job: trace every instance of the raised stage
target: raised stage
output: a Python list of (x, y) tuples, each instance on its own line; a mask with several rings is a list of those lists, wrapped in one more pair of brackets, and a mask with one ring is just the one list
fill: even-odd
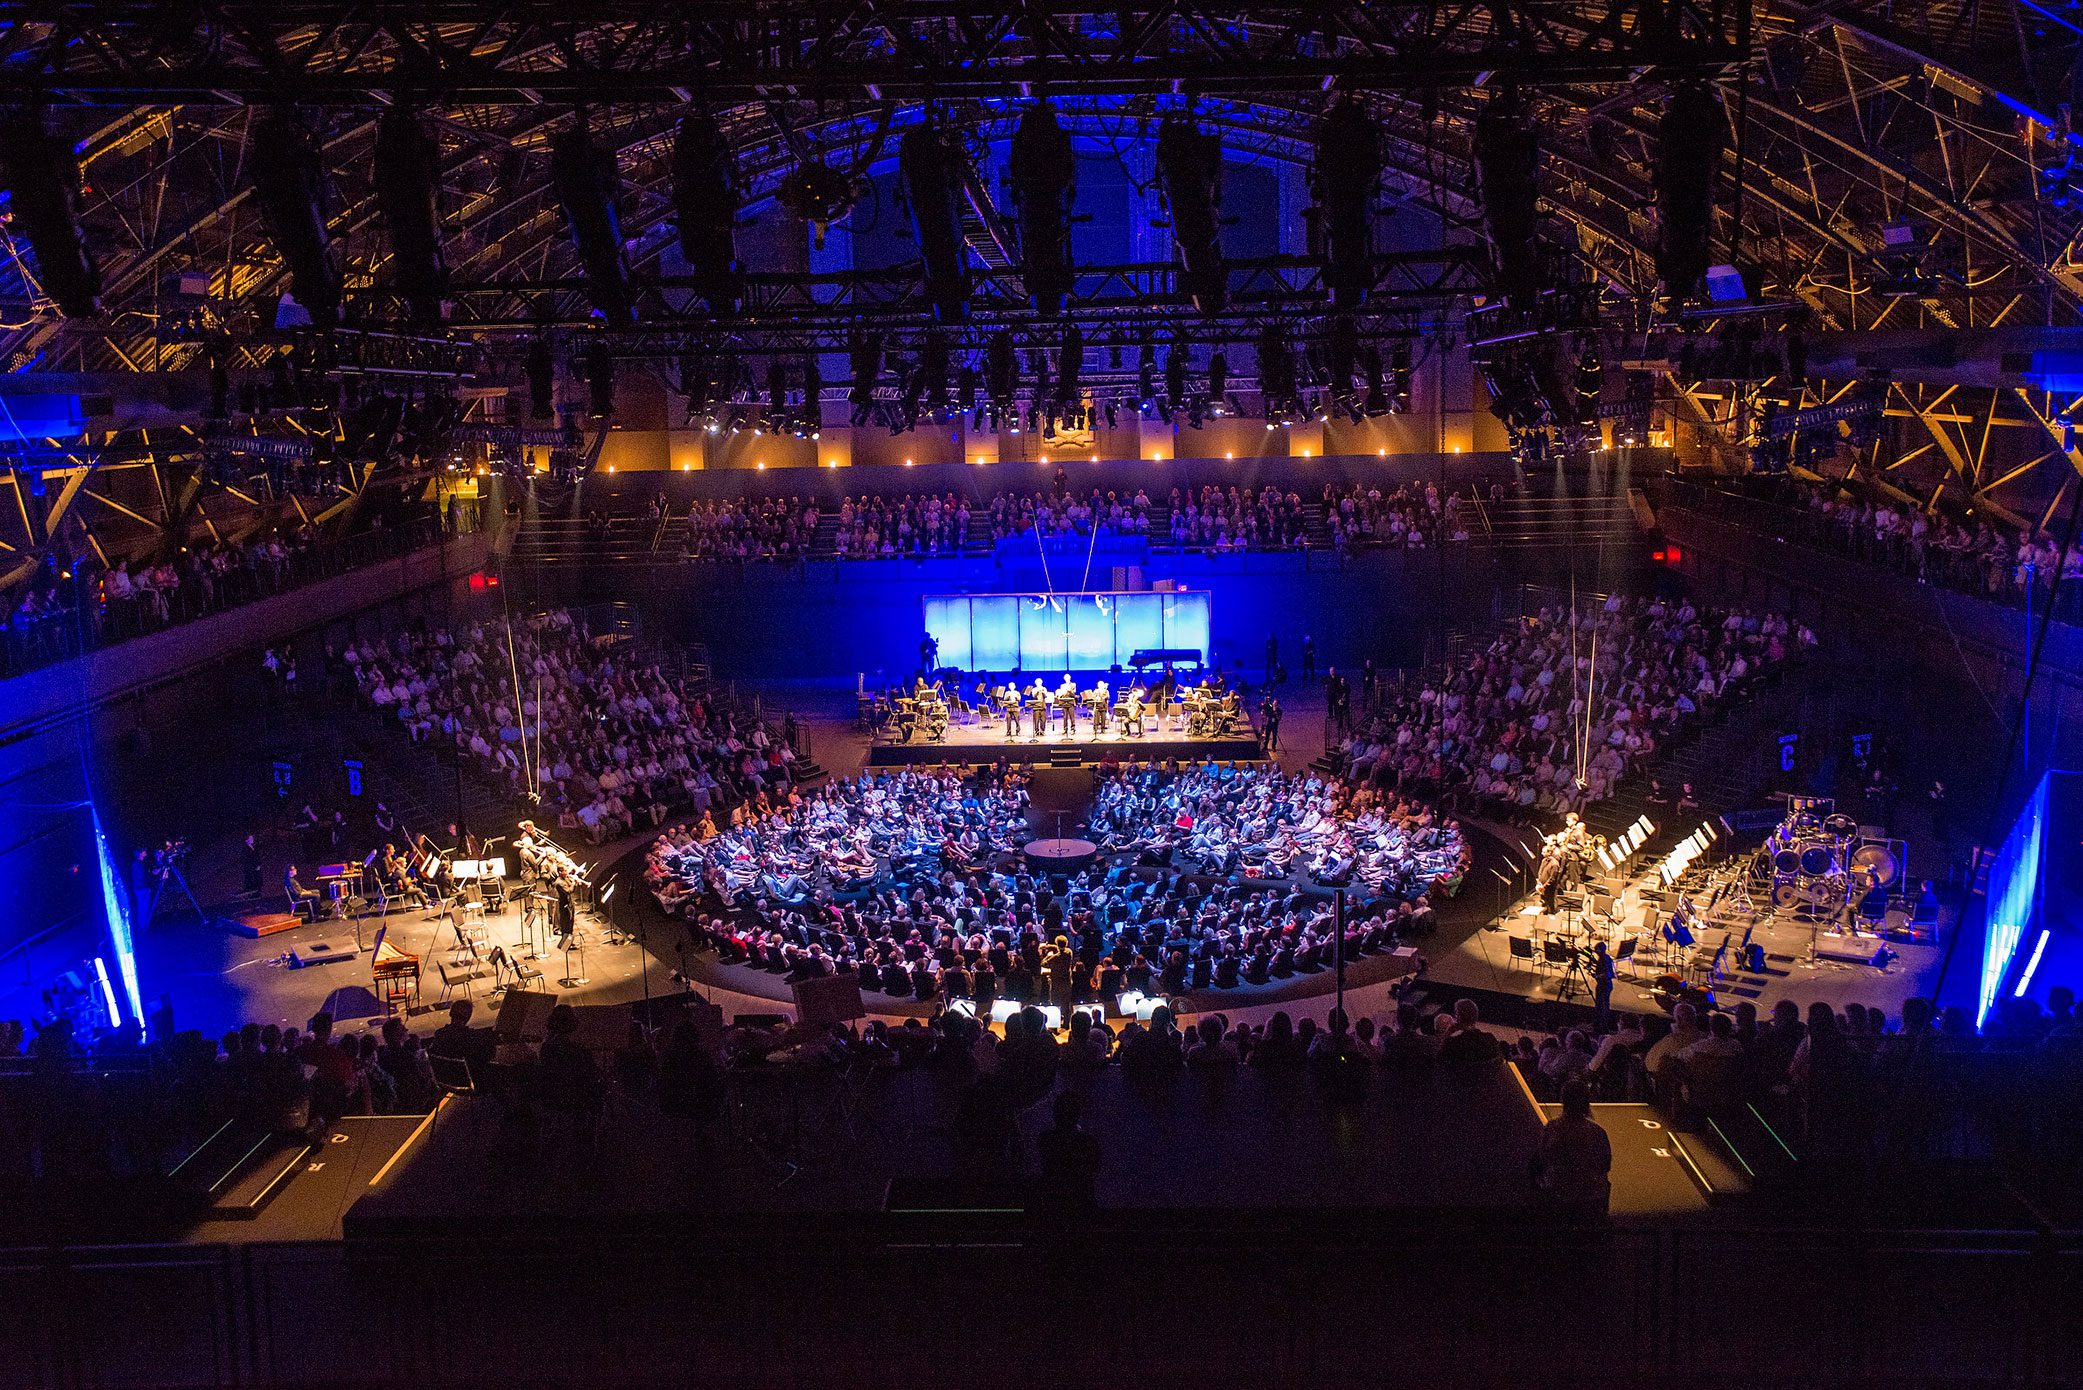
[[(1765, 1012), (1780, 998), (1827, 1003), (1838, 1010), (1855, 1001), (1899, 1018), (1905, 999), (1931, 993), (1941, 961), (1948, 921), (1884, 937), (1868, 928), (1853, 936), (1792, 907), (1774, 907), (1766, 893), (1715, 892), (1741, 870), (1729, 863), (1712, 873), (1711, 886), (1696, 890), (1704, 927), (1690, 948), (1682, 949), (1662, 940), (1660, 928), (1669, 911), (1657, 894), (1661, 885), (1648, 861), (1604, 882), (1615, 891), (1609, 908), (1587, 913), (1579, 903), (1548, 914), (1533, 894), (1491, 901), (1497, 915), (1459, 941), (1429, 951), (1428, 980), (1443, 986), (1512, 995), (1534, 1002), (1591, 1005), (1589, 977), (1547, 959), (1547, 941), (1585, 947), (1602, 938), (1617, 960), (1613, 1007), (1656, 1015), (1667, 1008), (1652, 988), (1659, 975), (1672, 974), (1709, 989), (1723, 1008), (1750, 1001)], [(1756, 961), (1746, 959), (1746, 942), (1762, 948)], [(1883, 966), (1872, 963), (1884, 943), (1890, 954)], [(1635, 943), (1626, 959), (1619, 959), (1628, 941)]]
[(1254, 760), (1263, 756), (1255, 732), (1248, 730), (1222, 737), (1196, 736), (1180, 732), (1131, 736), (1111, 732), (1099, 736), (1084, 730), (1069, 734), (1052, 733), (1038, 738), (1024, 732), (1008, 740), (1001, 723), (951, 725), (941, 739), (928, 740), (919, 735), (904, 743), (878, 736), (869, 746), (866, 759), (868, 766), (898, 766), (944, 763), (1014, 762), (1071, 765), (1099, 763), (1110, 754), (1123, 761), (1161, 761)]

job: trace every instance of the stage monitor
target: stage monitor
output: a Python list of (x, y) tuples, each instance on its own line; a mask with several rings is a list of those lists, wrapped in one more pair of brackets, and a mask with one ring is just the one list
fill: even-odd
[(942, 665), (988, 672), (1104, 671), (1118, 665), (1126, 668), (1136, 651), (1155, 649), (1193, 650), (1206, 662), (1210, 657), (1211, 602), (1206, 591), (982, 595), (928, 595), (923, 598), (924, 629), (937, 641)]

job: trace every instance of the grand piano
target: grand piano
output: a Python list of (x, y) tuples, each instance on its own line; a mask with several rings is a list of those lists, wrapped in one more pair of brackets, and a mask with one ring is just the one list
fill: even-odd
[(1139, 671), (1155, 665), (1200, 667), (1203, 663), (1202, 652), (1198, 649), (1145, 648), (1134, 651), (1130, 657), (1129, 666)]

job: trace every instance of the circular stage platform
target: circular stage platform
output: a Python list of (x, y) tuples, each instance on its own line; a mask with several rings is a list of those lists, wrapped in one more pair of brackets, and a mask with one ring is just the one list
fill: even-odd
[(1093, 841), (1076, 838), (1048, 838), (1031, 841), (1024, 849), (1030, 867), (1039, 873), (1056, 874), (1074, 873), (1088, 866), (1099, 854), (1098, 846)]

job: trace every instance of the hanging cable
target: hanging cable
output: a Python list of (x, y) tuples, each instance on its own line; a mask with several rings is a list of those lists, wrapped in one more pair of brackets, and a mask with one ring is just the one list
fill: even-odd
[(512, 629), (510, 606), (502, 587), (502, 603), (506, 640), (509, 652), (510, 672), (515, 709), (516, 726), (518, 730), (523, 777), (526, 785), (526, 795), (535, 795), (537, 784), (532, 770), (527, 738), (527, 723), (524, 694), (519, 681), (517, 659)]

